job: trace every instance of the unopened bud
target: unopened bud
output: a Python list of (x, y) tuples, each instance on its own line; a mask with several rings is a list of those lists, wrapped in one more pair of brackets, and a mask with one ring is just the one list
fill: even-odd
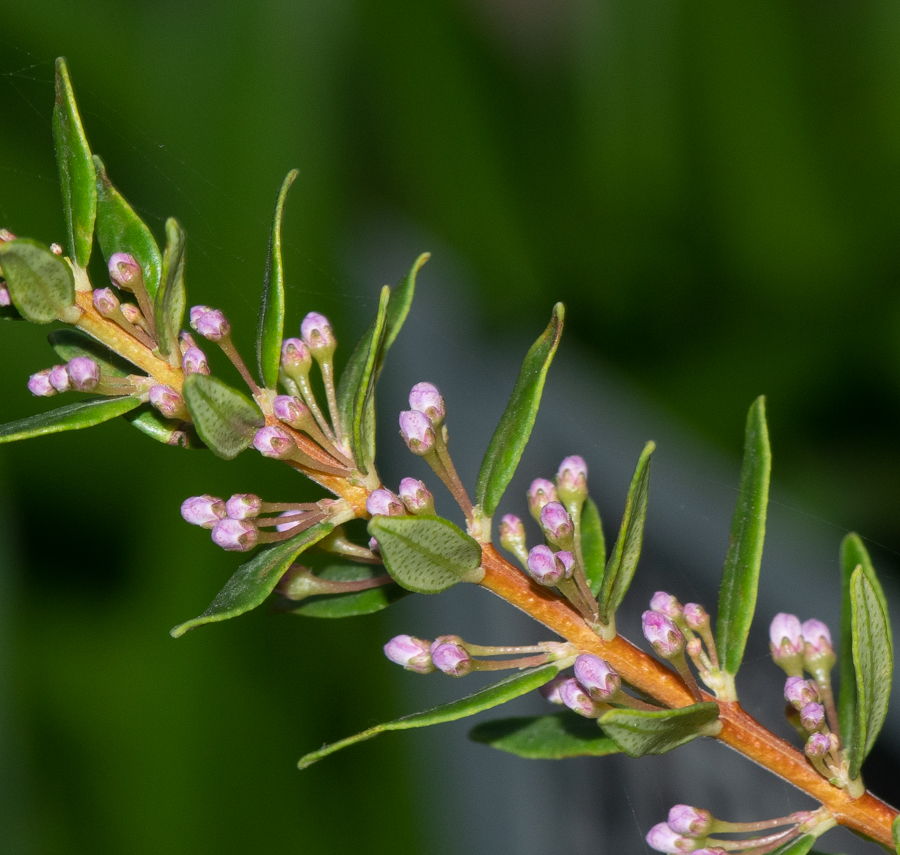
[(252, 494), (233, 494), (226, 503), (226, 508), (227, 516), (233, 519), (246, 519), (258, 517), (262, 507), (262, 500), (258, 495)]
[(32, 395), (43, 397), (48, 397), (57, 394), (57, 390), (52, 384), (50, 380), (51, 369), (45, 369), (30, 376), (27, 386)]
[(8, 307), (12, 305), (11, 296), (7, 285), (4, 280), (0, 279), (0, 307)]
[(218, 522), (226, 517), (226, 505), (222, 499), (208, 494), (191, 497), (185, 500), (181, 506), (181, 514), (185, 521), (190, 524), (206, 528), (213, 528)]
[(380, 545), (375, 537), (370, 537), (369, 541), (368, 546), (371, 551), (376, 554), (380, 554)]
[(0, 228), (0, 243), (9, 242), (17, 239), (17, 236), (5, 228)]
[(395, 494), (386, 488), (380, 488), (371, 492), (367, 498), (366, 507), (367, 511), (373, 516), (398, 516), (405, 515), (406, 510), (403, 504)]
[(305, 343), (300, 338), (288, 338), (283, 341), (281, 356), (281, 367), (290, 378), (308, 375), (312, 365), (312, 357)]
[(713, 816), (709, 811), (682, 804), (672, 806), (669, 812), (667, 825), (674, 831), (681, 835), (695, 839), (705, 837), (711, 829), (713, 822)]
[(595, 655), (587, 653), (579, 655), (575, 661), (574, 670), (575, 678), (595, 701), (607, 701), (619, 693), (621, 689), (621, 680), (618, 674), (606, 661)]
[(53, 387), (59, 392), (63, 392), (68, 391), (71, 387), (71, 379), (69, 376), (65, 365), (56, 365), (49, 371), (49, 380)]
[(409, 404), (411, 409), (427, 416), (435, 427), (439, 426), (444, 420), (446, 413), (444, 400), (436, 386), (427, 382), (420, 382), (413, 386), (409, 395)]
[(469, 653), (462, 645), (452, 642), (435, 643), (431, 647), (431, 655), (434, 665), (437, 669), (450, 676), (461, 677), (470, 673), (473, 667), (473, 661)]
[(248, 551), (254, 547), (258, 540), (258, 532), (254, 524), (246, 520), (238, 520), (226, 518), (217, 523), (212, 530), (212, 538), (215, 544), (228, 551)]
[(663, 822), (652, 827), (645, 837), (647, 844), (658, 852), (675, 854), (691, 852), (695, 847), (695, 840), (681, 835), (670, 827), (667, 823)]
[(197, 347), (196, 341), (190, 333), (185, 330), (181, 330), (178, 335), (179, 345), (182, 354), (183, 356), (190, 347)]
[(804, 753), (809, 757), (815, 758), (825, 756), (832, 748), (832, 742), (828, 735), (821, 733), (813, 733), (804, 746)]
[(540, 513), (540, 522), (542, 529), (547, 537), (552, 542), (558, 543), (571, 537), (574, 532), (574, 527), (572, 519), (563, 505), (559, 502), (549, 502), (542, 509)]
[(800, 677), (789, 677), (785, 684), (784, 696), (787, 701), (800, 710), (808, 704), (819, 701), (818, 693), (813, 683)]
[(160, 413), (168, 418), (182, 418), (186, 413), (183, 397), (169, 386), (158, 384), (151, 387), (149, 391), (149, 396), (150, 402)]
[(568, 708), (581, 715), (588, 718), (598, 718), (607, 708), (593, 700), (587, 692), (575, 678), (569, 678), (560, 684), (559, 691), (562, 701)]
[(657, 591), (650, 600), (650, 609), (668, 617), (673, 620), (678, 620), (683, 616), (684, 608), (678, 599), (669, 593), (661, 591)]
[(279, 428), (267, 425), (256, 432), (253, 442), (255, 448), (264, 456), (276, 459), (284, 459), (290, 456), (296, 448), (296, 444), (290, 435)]
[(399, 496), (409, 513), (418, 515), (425, 514), (434, 514), (434, 497), (422, 481), (412, 478), (403, 478), (399, 486)]
[(689, 628), (696, 631), (705, 630), (710, 624), (710, 618), (708, 613), (701, 605), (694, 603), (687, 603), (684, 608), (684, 619)]
[(815, 732), (821, 729), (825, 724), (825, 709), (820, 703), (812, 702), (807, 704), (800, 710), (801, 722), (804, 728), (810, 732)]
[(195, 306), (190, 309), (190, 325), (198, 334), (211, 341), (217, 342), (229, 337), (231, 330), (230, 325), (222, 311), (205, 306)]
[(560, 550), (555, 553), (557, 561), (561, 563), (564, 569), (564, 575), (565, 579), (571, 579), (574, 573), (575, 559), (574, 554), (566, 550)]
[(671, 659), (684, 651), (685, 645), (685, 637), (671, 619), (661, 613), (647, 610), (642, 615), (642, 628), (645, 638), (650, 642), (657, 654), (666, 659)]
[(206, 356), (197, 346), (189, 346), (184, 352), (182, 360), (182, 369), (185, 375), (197, 374), (210, 375), (210, 370)]
[(330, 322), (326, 316), (316, 312), (309, 312), (301, 323), (301, 335), (311, 354), (319, 361), (330, 360), (336, 348), (337, 343)]
[(402, 411), (399, 416), (400, 434), (406, 444), (413, 453), (422, 456), (428, 454), (434, 446), (436, 438), (432, 423), (426, 415), (416, 410)]
[(786, 613), (779, 613), (773, 619), (770, 625), (770, 649), (773, 660), (780, 667), (790, 676), (801, 676), (803, 668), (803, 656), (804, 646), (800, 621), (795, 615)]
[(558, 495), (555, 486), (549, 481), (545, 479), (539, 478), (533, 481), (528, 490), (527, 497), (530, 511), (535, 520), (540, 522), (540, 515), (543, 508), (549, 503), (558, 501)]
[(508, 514), (503, 516), (499, 528), (499, 537), (501, 546), (508, 551), (515, 554), (526, 551), (527, 545), (525, 529), (521, 519), (514, 515)]
[(803, 623), (801, 629), (804, 646), (804, 665), (811, 673), (821, 669), (829, 670), (834, 666), (836, 659), (829, 630), (823, 622), (811, 618)]
[(64, 251), (62, 246), (58, 243), (51, 243), (50, 248), (51, 253), (57, 256), (62, 256)]
[(120, 310), (127, 321), (136, 326), (142, 326), (145, 321), (139, 308), (134, 303), (124, 302), (120, 304)]
[(106, 317), (111, 317), (120, 308), (120, 301), (111, 288), (100, 288), (94, 290), (92, 294), (92, 302), (94, 307), (101, 316)]
[[(275, 525), (276, 531), (281, 532), (287, 531), (299, 525), (300, 521), (296, 520)], [(294, 511), (286, 511), (277, 515), (279, 517), (292, 516), (296, 515)]]
[(532, 548), (528, 554), (527, 567), (532, 577), (540, 584), (551, 587), (556, 585), (565, 575), (565, 568), (561, 561), (557, 560), (556, 556), (548, 546), (539, 545)]
[(566, 458), (561, 462), (556, 479), (557, 490), (561, 501), (566, 505), (583, 502), (587, 497), (588, 493), (586, 480), (587, 476), (587, 465), (582, 457), (574, 455)]
[(388, 659), (410, 671), (423, 674), (434, 672), (435, 668), (431, 658), (429, 642), (407, 635), (398, 635), (385, 644), (383, 650)]
[(563, 700), (560, 691), (561, 685), (569, 678), (559, 675), (539, 688), (539, 692), (545, 699), (551, 703), (559, 705), (563, 705)]
[(69, 361), (66, 367), (72, 386), (76, 391), (89, 392), (96, 388), (100, 379), (100, 368), (97, 362), (88, 357), (75, 357)]
[(134, 291), (136, 285), (140, 286), (143, 282), (143, 274), (140, 266), (132, 255), (128, 253), (114, 253), (108, 260), (108, 269), (110, 280), (119, 288), (128, 291)]

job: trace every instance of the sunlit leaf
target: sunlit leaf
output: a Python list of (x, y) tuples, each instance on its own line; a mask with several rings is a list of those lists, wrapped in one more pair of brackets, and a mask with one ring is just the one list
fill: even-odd
[(679, 709), (663, 710), (658, 712), (628, 709), (615, 709), (605, 713), (599, 719), (600, 727), (624, 753), (631, 757), (666, 753), (700, 736), (716, 735), (719, 708), (716, 702), (703, 702)]
[(587, 581), (591, 591), (595, 597), (599, 594), (607, 561), (605, 540), (599, 511), (593, 500), (589, 496), (582, 507), (580, 527), (581, 531), (581, 546)]
[(13, 304), (25, 319), (34, 323), (43, 324), (58, 320), (73, 322), (81, 313), (75, 306), (75, 288), (72, 270), (63, 259), (53, 254), (48, 247), (27, 238), (20, 238), (15, 241), (0, 243), (0, 261)]
[(0, 443), (12, 442), (49, 434), (91, 427), (122, 415), (140, 406), (140, 400), (129, 396), (109, 398), (94, 398), (77, 402), (52, 411), (0, 426)]
[(180, 365), (180, 352), (178, 338), (183, 323), (186, 304), (186, 294), (184, 281), (185, 235), (179, 223), (173, 217), (166, 221), (166, 246), (163, 258), (161, 282), (154, 303), (154, 312), (160, 352), (169, 356), (171, 363)]
[(213, 376), (195, 373), (187, 377), (182, 390), (186, 406), (194, 422), (197, 432), (202, 440), (216, 455), (225, 459), (233, 459), (251, 443), (256, 431), (265, 423), (263, 417), (257, 406), (243, 394)]
[[(360, 591), (320, 595), (295, 603), (288, 600), (284, 601), (282, 610), (307, 617), (324, 618), (340, 618), (364, 615), (380, 611), (412, 593), (394, 583)], [(332, 565), (316, 570), (316, 576), (329, 581), (344, 582), (361, 581), (385, 574), (384, 567), (369, 565), (347, 564), (345, 565)]]
[(553, 714), (535, 717), (519, 717), (489, 721), (478, 725), (468, 735), (473, 740), (527, 759), (561, 759), (579, 756), (601, 756), (618, 753), (619, 749), (613, 741), (604, 735), (595, 721), (567, 710)]

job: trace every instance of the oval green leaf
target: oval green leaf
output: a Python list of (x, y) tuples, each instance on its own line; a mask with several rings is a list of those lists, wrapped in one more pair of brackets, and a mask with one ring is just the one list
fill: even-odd
[(620, 752), (615, 743), (600, 731), (595, 721), (568, 711), (537, 717), (520, 717), (488, 721), (476, 726), (468, 735), (472, 740), (527, 759), (561, 759), (580, 756), (603, 756)]
[(255, 433), (264, 423), (262, 414), (256, 405), (244, 395), (215, 377), (199, 374), (192, 374), (186, 378), (182, 391), (186, 405), (201, 439), (213, 453), (224, 459), (232, 459), (249, 446)]
[(465, 718), (508, 702), (538, 688), (553, 679), (558, 673), (557, 665), (549, 664), (507, 678), (457, 701), (379, 725), (305, 755), (298, 763), (299, 769), (304, 769), (321, 759), (337, 751), (389, 731), (396, 731), (430, 726)]
[(581, 548), (587, 582), (592, 593), (595, 597), (599, 594), (602, 584), (604, 571), (607, 561), (605, 540), (599, 511), (593, 500), (589, 496), (585, 501), (581, 511), (580, 525), (581, 535)]
[(48, 340), (54, 350), (61, 359), (66, 362), (77, 357), (87, 357), (93, 359), (100, 367), (102, 374), (112, 376), (123, 377), (136, 372), (130, 363), (111, 351), (99, 342), (81, 331), (72, 329), (55, 330), (48, 334)]
[(34, 323), (43, 324), (58, 320), (69, 322), (76, 320), (80, 312), (75, 305), (75, 285), (72, 270), (63, 259), (53, 254), (47, 246), (26, 238), (20, 238), (15, 241), (0, 243), (0, 261), (13, 304), (25, 319)]
[(537, 414), (548, 370), (557, 350), (564, 323), (564, 306), (559, 302), (554, 308), (550, 323), (544, 332), (528, 351), (510, 399), (491, 441), (481, 466), (476, 489), (477, 503), (486, 517), (491, 518), (516, 469), (529, 439)]
[(190, 630), (202, 625), (225, 620), (238, 616), (259, 606), (272, 592), (293, 561), (306, 549), (325, 537), (335, 527), (331, 521), (323, 521), (311, 527), (294, 538), (257, 553), (251, 560), (240, 566), (209, 606), (202, 614), (177, 626), (170, 631), (171, 637), (178, 638)]
[(145, 404), (141, 407), (127, 414), (124, 419), (135, 428), (156, 441), (171, 446), (192, 449), (201, 449), (205, 447), (190, 424), (178, 420), (166, 419), (153, 407), (149, 404)]
[[(333, 619), (358, 616), (375, 613), (410, 595), (410, 591), (404, 589), (397, 584), (393, 583), (360, 591), (315, 596), (297, 603), (285, 599), (282, 610), (306, 617)], [(316, 571), (316, 576), (329, 581), (346, 582), (360, 581), (383, 575), (384, 569), (377, 566), (351, 565), (330, 565)]]
[(160, 353), (169, 356), (170, 363), (180, 366), (181, 360), (178, 338), (183, 322), (186, 304), (186, 294), (184, 281), (185, 235), (178, 221), (170, 217), (166, 223), (166, 234), (167, 238), (162, 268), (161, 283), (154, 302), (154, 313)]
[(0, 426), (0, 444), (22, 440), (49, 434), (91, 427), (122, 415), (138, 407), (141, 403), (137, 398), (125, 396), (112, 398), (96, 398), (82, 401), (45, 413)]
[(479, 582), (485, 573), (481, 568), (481, 548), (478, 543), (449, 521), (435, 516), (422, 515), (418, 516), (376, 516), (368, 523), (368, 533), (378, 541), (387, 572), (403, 587), (416, 593), (433, 594), (448, 589), (460, 581)]
[(598, 721), (604, 733), (612, 739), (622, 752), (635, 758), (650, 754), (663, 754), (700, 736), (714, 736), (720, 728), (718, 722), (719, 708), (716, 702), (703, 702), (679, 709), (663, 710), (658, 712), (627, 709), (615, 709), (603, 714)]
[(90, 150), (79, 115), (65, 59), (59, 57), (56, 62), (55, 103), (52, 119), (52, 127), (64, 206), (67, 244), (70, 256), (78, 267), (85, 270), (91, 255), (97, 204), (95, 173)]
[(719, 599), (716, 640), (719, 656), (725, 672), (733, 679), (741, 664), (756, 604), (759, 574), (763, 550), (771, 464), (771, 456), (765, 412), (765, 398), (761, 396), (751, 405), (746, 422), (744, 453), (737, 504), (732, 521), (729, 547), (724, 567)]
[(604, 573), (598, 596), (600, 620), (604, 623), (609, 623), (625, 596), (635, 573), (640, 555), (648, 502), (651, 456), (655, 448), (655, 443), (651, 441), (646, 443), (639, 458), (628, 492), (625, 509), (616, 542)]

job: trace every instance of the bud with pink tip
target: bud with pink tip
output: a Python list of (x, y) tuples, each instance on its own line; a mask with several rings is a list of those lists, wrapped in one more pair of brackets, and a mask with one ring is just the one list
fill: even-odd
[(780, 667), (790, 676), (802, 676), (804, 646), (800, 621), (795, 615), (786, 613), (779, 613), (773, 619), (770, 626), (770, 649), (773, 660)]
[[(282, 532), (287, 531), (299, 525), (299, 521), (294, 520), (294, 521), (278, 524), (275, 527), (277, 532)], [(279, 517), (292, 516), (296, 515), (294, 511), (286, 511), (277, 515)]]
[(432, 494), (421, 480), (407, 477), (401, 480), (399, 487), (399, 496), (409, 513), (417, 515), (428, 514), (434, 514), (434, 499)]
[(551, 542), (558, 543), (567, 541), (574, 534), (574, 527), (572, 519), (563, 505), (559, 502), (549, 502), (542, 509), (540, 513), (540, 522), (543, 532)]
[(527, 566), (531, 575), (539, 584), (551, 587), (556, 585), (565, 577), (565, 568), (550, 548), (544, 545), (532, 547), (528, 555)]
[(57, 390), (52, 384), (50, 380), (51, 369), (45, 369), (30, 376), (27, 386), (32, 395), (43, 397), (48, 397), (57, 394)]
[(813, 733), (804, 746), (804, 752), (808, 757), (815, 758), (820, 758), (826, 755), (832, 748), (832, 742), (828, 735), (821, 733)]
[(119, 307), (123, 315), (129, 323), (143, 328), (146, 322), (138, 306), (129, 302), (123, 302)]
[(0, 307), (8, 307), (12, 305), (11, 295), (4, 280), (0, 279)]
[(143, 273), (140, 266), (132, 255), (128, 253), (114, 253), (108, 260), (108, 269), (110, 280), (119, 288), (128, 291), (135, 291), (135, 287), (143, 287)]
[(563, 565), (564, 571), (564, 575), (565, 579), (571, 579), (573, 575), (575, 563), (575, 558), (572, 552), (565, 550), (560, 550), (555, 553), (556, 560)]
[(694, 839), (684, 837), (671, 828), (667, 823), (663, 822), (652, 827), (645, 837), (647, 844), (657, 851), (664, 853), (685, 853), (693, 851), (696, 844)]
[(452, 642), (436, 643), (431, 645), (431, 655), (434, 665), (437, 669), (450, 676), (461, 677), (471, 672), (473, 668), (473, 661), (467, 650), (460, 644)]
[(583, 458), (577, 455), (566, 457), (561, 463), (556, 478), (556, 487), (561, 501), (566, 505), (583, 503), (588, 494), (586, 479), (587, 475), (587, 465)]
[(248, 519), (257, 517), (261, 511), (262, 507), (262, 500), (258, 495), (252, 494), (233, 494), (226, 503), (226, 508), (227, 516), (233, 519)]
[(818, 693), (813, 683), (800, 677), (789, 677), (785, 684), (784, 696), (786, 700), (799, 710), (800, 710), (808, 704), (819, 701)]
[(697, 631), (705, 630), (710, 624), (710, 618), (708, 613), (701, 605), (694, 603), (689, 603), (684, 606), (684, 610), (683, 614), (685, 622), (690, 629)]
[(334, 353), (337, 344), (330, 321), (322, 314), (315, 312), (309, 312), (301, 323), (301, 335), (311, 354), (317, 361), (330, 360)]
[(380, 554), (380, 545), (375, 537), (370, 537), (368, 544), (369, 550), (376, 554)]
[(295, 378), (308, 375), (312, 365), (312, 357), (306, 344), (299, 338), (294, 337), (283, 340), (281, 355), (281, 367), (288, 377)]
[(17, 239), (17, 236), (7, 229), (5, 228), (0, 228), (0, 243), (10, 242)]
[(427, 454), (433, 449), (436, 439), (434, 428), (430, 419), (424, 414), (416, 410), (402, 411), (399, 416), (400, 434), (410, 450), (416, 455), (423, 456)]
[(49, 248), (50, 248), (51, 253), (57, 256), (62, 256), (64, 251), (62, 245), (55, 243), (51, 243)]
[(673, 621), (668, 617), (658, 612), (648, 610), (642, 614), (642, 628), (645, 638), (650, 642), (657, 654), (666, 659), (671, 659), (681, 654), (685, 648), (685, 637)]
[(678, 620), (683, 616), (684, 608), (678, 599), (669, 593), (661, 591), (657, 591), (650, 600), (650, 609), (668, 617), (673, 620)]
[(406, 510), (403, 504), (397, 496), (391, 491), (385, 488), (380, 488), (371, 492), (367, 498), (366, 507), (368, 512), (373, 516), (398, 516), (405, 515)]
[(574, 665), (574, 676), (594, 701), (608, 701), (619, 693), (621, 689), (621, 679), (615, 670), (604, 660), (592, 653), (578, 655)]
[(185, 521), (193, 525), (211, 529), (221, 520), (226, 517), (226, 505), (222, 499), (208, 494), (191, 497), (185, 500), (181, 506), (181, 514)]
[(692, 850), (691, 855), (729, 855), (728, 852), (720, 847), (704, 847)]
[(168, 418), (184, 418), (187, 414), (183, 399), (180, 394), (170, 387), (162, 384), (158, 384), (151, 387), (149, 391), (149, 398), (150, 402), (160, 413)]
[(230, 324), (222, 311), (205, 306), (195, 306), (190, 309), (190, 325), (198, 334), (211, 341), (217, 342), (229, 337), (231, 330)]
[(693, 838), (704, 838), (710, 831), (713, 824), (713, 817), (709, 811), (686, 805), (680, 804), (672, 807), (669, 812), (667, 825), (674, 831), (683, 836)]
[(73, 390), (84, 392), (89, 392), (96, 388), (100, 379), (100, 368), (97, 362), (88, 357), (75, 357), (69, 361), (66, 367)]
[(279, 428), (272, 426), (266, 426), (256, 432), (253, 442), (254, 447), (264, 456), (275, 459), (285, 459), (291, 456), (296, 448), (294, 441), (290, 435)]
[(549, 503), (558, 501), (558, 495), (555, 486), (549, 481), (539, 477), (532, 482), (527, 493), (527, 497), (530, 511), (535, 520), (540, 522), (540, 515), (543, 508)]
[(812, 618), (803, 623), (801, 629), (804, 646), (804, 667), (812, 673), (822, 669), (829, 670), (835, 665), (836, 658), (832, 643), (829, 629), (823, 622)]
[(412, 410), (422, 413), (429, 418), (432, 424), (436, 427), (440, 426), (446, 416), (445, 403), (437, 387), (427, 382), (420, 382), (413, 386), (409, 395), (409, 405)]
[(527, 544), (526, 535), (523, 522), (519, 517), (511, 514), (503, 515), (499, 528), (499, 535), (500, 543), (503, 548), (516, 555), (524, 554), (527, 550)]
[(49, 376), (49, 380), (54, 389), (58, 392), (64, 392), (71, 389), (71, 379), (69, 376), (65, 365), (57, 365), (50, 369)]
[(383, 648), (385, 654), (389, 660), (415, 673), (425, 674), (433, 672), (435, 669), (430, 652), (430, 646), (429, 642), (407, 635), (398, 635), (390, 640)]
[(118, 298), (111, 288), (101, 288), (93, 290), (92, 297), (92, 302), (94, 307), (101, 316), (106, 317), (110, 317), (120, 310), (120, 302)]
[(608, 707), (593, 700), (576, 678), (568, 678), (561, 683), (559, 689), (560, 696), (565, 706), (582, 716), (589, 718), (598, 718)]
[(825, 709), (820, 703), (812, 702), (805, 705), (800, 711), (801, 722), (804, 728), (811, 733), (821, 730), (825, 725)]
[(249, 551), (258, 543), (258, 531), (255, 525), (247, 520), (238, 520), (226, 518), (217, 523), (212, 530), (212, 538), (215, 544), (228, 551)]
[(207, 359), (202, 350), (195, 346), (189, 346), (184, 352), (182, 360), (182, 369), (185, 375), (197, 374), (210, 375), (210, 370)]
[(294, 428), (299, 429), (307, 424), (307, 420), (311, 417), (310, 411), (300, 399), (293, 396), (283, 395), (277, 395), (273, 402), (273, 412), (276, 418)]
[(560, 691), (560, 686), (570, 678), (559, 675), (539, 688), (539, 692), (545, 699), (551, 703), (559, 705), (563, 705), (563, 700)]

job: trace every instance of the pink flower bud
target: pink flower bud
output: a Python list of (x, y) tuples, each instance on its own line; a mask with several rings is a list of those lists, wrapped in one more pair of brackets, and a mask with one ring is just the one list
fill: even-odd
[(181, 514), (185, 521), (193, 525), (211, 529), (226, 516), (226, 505), (220, 498), (205, 494), (204, 495), (191, 497), (185, 500), (181, 506)]
[(261, 511), (262, 501), (260, 497), (254, 494), (233, 494), (225, 504), (227, 516), (233, 519), (248, 519), (257, 517)]
[[(299, 521), (295, 521), (278, 524), (275, 525), (276, 531), (281, 532), (287, 531), (299, 525)], [(286, 511), (277, 515), (279, 518), (292, 515), (296, 512), (290, 511)]]
[(283, 341), (281, 356), (281, 367), (289, 377), (304, 376), (308, 374), (312, 365), (312, 357), (305, 343), (300, 338), (288, 338)]
[(650, 642), (657, 654), (666, 659), (670, 659), (683, 652), (685, 645), (685, 640), (684, 636), (672, 620), (666, 616), (654, 611), (645, 611), (642, 616), (642, 628), (645, 638)]
[(185, 375), (197, 374), (210, 375), (210, 370), (207, 359), (202, 350), (195, 346), (189, 346), (184, 352), (182, 360), (182, 369)]
[(368, 512), (373, 516), (396, 516), (405, 515), (406, 511), (405, 507), (397, 496), (389, 490), (385, 488), (380, 488), (371, 492), (367, 498), (366, 507)]
[(828, 627), (822, 621), (811, 619), (804, 622), (801, 627), (804, 644), (804, 663), (808, 670), (813, 671), (820, 668), (830, 669), (835, 663), (836, 659)]
[(539, 688), (539, 693), (548, 701), (554, 704), (561, 705), (564, 703), (560, 692), (560, 686), (570, 678), (559, 675)]
[(120, 307), (120, 301), (111, 288), (102, 288), (93, 290), (92, 297), (92, 302), (94, 307), (101, 316), (106, 317), (112, 316)]
[(813, 683), (800, 677), (789, 677), (786, 682), (785, 686), (784, 695), (786, 700), (799, 710), (806, 706), (807, 704), (818, 701), (818, 693)]
[(426, 641), (407, 635), (398, 635), (385, 644), (383, 650), (388, 659), (410, 671), (423, 674), (435, 671), (430, 652), (430, 644)]
[(0, 243), (9, 242), (17, 239), (17, 236), (5, 228), (0, 228)]
[(149, 393), (150, 403), (161, 412), (160, 413), (168, 418), (179, 418), (185, 414), (184, 400), (180, 394), (166, 385), (159, 384), (150, 388)]
[(575, 557), (571, 552), (564, 550), (560, 550), (555, 553), (556, 560), (561, 563), (564, 569), (564, 577), (567, 579), (571, 579), (573, 575), (575, 563)]
[(678, 620), (684, 612), (684, 608), (677, 598), (672, 595), (662, 591), (657, 591), (651, 599), (650, 604), (651, 610), (658, 612), (674, 620)]
[(126, 320), (136, 326), (141, 326), (144, 320), (140, 309), (132, 303), (124, 302), (119, 307)]
[(212, 538), (215, 544), (227, 551), (248, 551), (254, 547), (258, 540), (258, 532), (254, 524), (246, 520), (237, 520), (226, 518), (217, 523), (212, 530)]
[(196, 341), (190, 333), (184, 330), (180, 330), (178, 335), (179, 345), (183, 356), (189, 347), (197, 347)]
[(11, 295), (4, 280), (0, 279), (0, 307), (8, 307), (12, 305)]
[(326, 316), (316, 312), (309, 312), (301, 323), (301, 335), (310, 352), (317, 360), (330, 359), (336, 348), (337, 343), (330, 322)]
[(812, 702), (805, 705), (800, 711), (801, 722), (804, 728), (811, 732), (815, 732), (821, 729), (825, 724), (825, 708), (819, 703)]
[(88, 357), (75, 357), (69, 361), (66, 367), (72, 386), (76, 391), (89, 392), (96, 388), (100, 379), (100, 367), (94, 360)]
[(528, 491), (527, 496), (529, 507), (533, 517), (540, 522), (540, 514), (543, 507), (549, 503), (558, 501), (558, 495), (555, 486), (549, 481), (545, 479), (539, 478), (533, 481)]
[(607, 701), (619, 693), (621, 689), (621, 679), (614, 669), (606, 661), (595, 655), (587, 653), (579, 655), (575, 661), (574, 670), (575, 678), (595, 701)]
[(51, 253), (57, 256), (62, 256), (64, 251), (62, 246), (57, 243), (51, 243), (49, 248), (50, 248)]
[(587, 465), (582, 457), (574, 455), (566, 458), (560, 464), (556, 479), (556, 484), (559, 496), (564, 503), (577, 502), (583, 502), (588, 494), (586, 479), (587, 479)]
[(371, 551), (376, 554), (380, 554), (380, 546), (376, 538), (372, 537), (368, 541), (368, 546)]
[(230, 325), (221, 310), (211, 308), (207, 306), (193, 306), (190, 311), (190, 325), (198, 334), (211, 341), (217, 342), (229, 337), (231, 330)]
[(528, 554), (527, 565), (529, 572), (538, 583), (547, 586), (555, 586), (565, 576), (565, 568), (550, 548), (544, 545), (540, 545), (532, 548)]
[(710, 625), (710, 618), (708, 613), (701, 605), (694, 603), (689, 603), (684, 606), (684, 620), (691, 629), (697, 631), (704, 629)]
[(687, 805), (680, 804), (672, 807), (669, 812), (667, 824), (672, 830), (681, 835), (692, 838), (701, 838), (706, 836), (710, 830), (713, 822), (713, 817), (709, 811), (692, 807)]
[(508, 514), (503, 516), (499, 528), (499, 537), (501, 546), (508, 551), (515, 553), (527, 549), (526, 533), (521, 519), (514, 515)]
[(431, 648), (431, 655), (433, 663), (436, 668), (449, 676), (462, 677), (470, 673), (473, 667), (473, 662), (469, 653), (462, 645), (451, 642), (433, 644)]
[(558, 502), (549, 502), (542, 509), (540, 513), (540, 520), (541, 526), (547, 538), (554, 542), (558, 542), (570, 538), (574, 531), (573, 521), (563, 505)]
[(446, 414), (444, 401), (437, 387), (427, 382), (420, 382), (413, 386), (409, 395), (409, 405), (412, 410), (422, 413), (427, 416), (434, 426), (439, 426), (443, 421)]
[(430, 452), (434, 445), (436, 437), (432, 423), (426, 415), (416, 410), (402, 411), (399, 416), (400, 434), (406, 444), (413, 453), (422, 456)]
[(597, 718), (605, 709), (597, 704), (575, 678), (568, 678), (561, 683), (559, 687), (560, 696), (565, 706), (577, 713), (588, 718)]
[(399, 496), (409, 513), (414, 514), (434, 514), (434, 501), (433, 496), (421, 480), (410, 478), (403, 478), (399, 486)]
[(44, 397), (48, 397), (57, 394), (57, 390), (52, 384), (50, 380), (51, 369), (45, 369), (30, 376), (27, 386), (32, 395)]
[(821, 733), (815, 733), (810, 736), (804, 747), (804, 753), (809, 757), (822, 757), (832, 750), (832, 742), (828, 735)]
[(802, 674), (804, 646), (799, 619), (795, 615), (784, 613), (778, 613), (773, 619), (770, 626), (770, 650), (774, 662), (791, 676), (798, 676)]
[(114, 284), (125, 291), (134, 291), (136, 285), (143, 285), (143, 274), (140, 266), (132, 255), (127, 253), (115, 253), (109, 258), (108, 265), (109, 278)]
[(298, 429), (305, 425), (310, 415), (310, 411), (301, 400), (293, 396), (279, 395), (273, 400), (273, 412), (276, 418), (294, 428)]
[(68, 391), (71, 387), (71, 379), (64, 365), (56, 365), (49, 371), (49, 380), (54, 389), (59, 392), (63, 392)]
[(256, 432), (253, 442), (254, 447), (264, 456), (276, 459), (284, 459), (290, 456), (297, 446), (289, 434), (279, 428), (267, 425)]
[(694, 840), (680, 835), (670, 827), (667, 823), (663, 822), (652, 827), (645, 837), (647, 844), (656, 851), (672, 854), (690, 852), (694, 847)]

